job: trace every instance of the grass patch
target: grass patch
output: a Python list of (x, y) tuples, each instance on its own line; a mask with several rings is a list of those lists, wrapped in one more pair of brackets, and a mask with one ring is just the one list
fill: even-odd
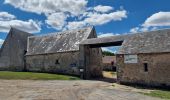
[(114, 72), (110, 71), (110, 74), (115, 75), (117, 75), (117, 72)]
[(115, 84), (112, 84), (112, 87), (115, 87)]
[(163, 98), (161, 99), (166, 99), (170, 100), (170, 91), (164, 90), (155, 90), (153, 91), (149, 92), (151, 93), (142, 93), (145, 95), (156, 97)]
[(4, 71), (0, 71), (0, 79), (8, 79), (10, 80), (15, 79), (30, 80), (78, 80), (81, 78), (65, 75), (53, 74), (45, 73), (41, 73), (27, 72), (16, 72)]

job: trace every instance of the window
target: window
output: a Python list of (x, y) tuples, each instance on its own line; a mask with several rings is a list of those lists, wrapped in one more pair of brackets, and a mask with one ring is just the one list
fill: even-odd
[(59, 64), (59, 60), (57, 59), (55, 62), (55, 64)]
[(24, 49), (24, 56), (27, 52), (26, 49), (25, 51)]
[(144, 63), (144, 71), (147, 72), (148, 72), (148, 63)]

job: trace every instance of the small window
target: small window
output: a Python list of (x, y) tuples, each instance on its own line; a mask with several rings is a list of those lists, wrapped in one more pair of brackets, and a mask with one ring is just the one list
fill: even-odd
[(24, 54), (28, 53), (26, 52), (28, 51), (24, 50)]
[(144, 71), (147, 72), (148, 72), (148, 63), (144, 63)]
[(55, 64), (59, 64), (59, 60), (56, 60)]

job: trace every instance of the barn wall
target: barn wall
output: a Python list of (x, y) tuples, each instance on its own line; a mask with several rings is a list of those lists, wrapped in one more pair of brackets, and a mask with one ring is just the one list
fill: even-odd
[(84, 50), (85, 54), (85, 72), (86, 70), (85, 74), (87, 79), (89, 78), (102, 77), (102, 69), (103, 71), (102, 62), (102, 52), (100, 48), (90, 48), (89, 46), (85, 46)]
[[(50, 54), (36, 55), (30, 56), (26, 56), (26, 63), (27, 69), (28, 71), (43, 72), (60, 73), (64, 74), (79, 75), (79, 52), (65, 52), (63, 53)], [(57, 62), (58, 59), (58, 64)]]
[(103, 68), (102, 63), (102, 52), (100, 48), (90, 48), (90, 56), (89, 60), (90, 62), (88, 68), (91, 74), (90, 73), (91, 77), (101, 77), (102, 75)]
[[(117, 68), (118, 76), (118, 82), (123, 83), (135, 83), (148, 85), (157, 86), (162, 86), (169, 85), (170, 87), (170, 60), (169, 62), (170, 57), (170, 53), (162, 53), (158, 54), (138, 54), (138, 63), (134, 64), (125, 64), (124, 61), (124, 55), (117, 55), (117, 62), (118, 70)], [(144, 63), (147, 63), (148, 65), (148, 72), (145, 72), (144, 69)]]
[(24, 57), (26, 49), (27, 43), (27, 37), (31, 35), (32, 34), (25, 33), (21, 31), (15, 29), (11, 29), (5, 40), (4, 44), (3, 44), (1, 49), (0, 52), (0, 70), (11, 71), (23, 71), (24, 69), (24, 63), (25, 57)]
[[(84, 50), (82, 51), (86, 54), (84, 54), (85, 58), (85, 65), (86, 69), (84, 70), (87, 72), (85, 72), (87, 80), (89, 78), (102, 77), (102, 69), (103, 71), (102, 62), (102, 52), (101, 48), (90, 48), (90, 45), (84, 45)], [(88, 38), (97, 38), (97, 35), (95, 29), (93, 29), (90, 34)]]

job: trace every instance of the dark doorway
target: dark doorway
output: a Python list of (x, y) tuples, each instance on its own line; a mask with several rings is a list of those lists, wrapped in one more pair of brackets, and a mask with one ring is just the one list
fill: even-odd
[[(103, 58), (102, 59), (103, 67), (106, 67), (109, 66), (109, 68), (105, 70), (105, 68), (103, 70), (103, 78), (97, 79), (99, 80), (114, 83), (112, 82), (116, 82), (117, 78), (116, 65), (116, 51), (118, 51), (123, 42), (124, 41), (116, 41), (114, 42), (107, 42), (103, 43), (89, 44), (89, 47), (92, 48), (102, 48), (102, 55)], [(108, 61), (106, 65), (107, 66), (104, 66), (103, 59), (105, 57), (106, 57)], [(104, 52), (106, 52), (106, 54), (103, 53)], [(112, 59), (114, 60), (109, 60)], [(109, 58), (111, 59), (108, 59)]]

